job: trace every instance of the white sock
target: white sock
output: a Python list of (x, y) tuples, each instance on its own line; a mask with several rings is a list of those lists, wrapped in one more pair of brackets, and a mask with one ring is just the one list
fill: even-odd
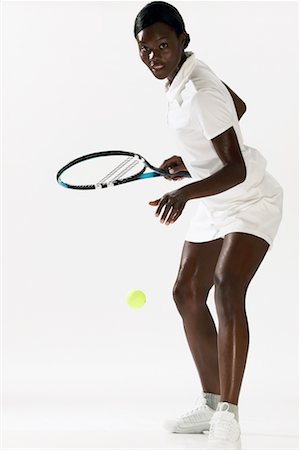
[(205, 400), (206, 398), (207, 404), (211, 409), (212, 409), (216, 410), (219, 402), (220, 402), (220, 396), (219, 394), (207, 393), (203, 393)]
[(232, 404), (228, 402), (219, 402), (218, 406), (217, 407), (217, 411), (227, 411), (233, 413), (238, 423), (239, 421), (239, 416), (238, 405)]

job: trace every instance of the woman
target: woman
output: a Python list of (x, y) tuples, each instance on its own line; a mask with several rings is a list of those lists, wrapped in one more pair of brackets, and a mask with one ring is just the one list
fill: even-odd
[[(191, 222), (184, 244), (178, 276), (173, 291), (175, 303), (182, 318), (188, 343), (198, 371), (203, 391), (203, 398), (199, 407), (175, 420), (167, 422), (167, 428), (174, 433), (200, 433), (209, 429), (209, 448), (241, 449), (238, 409), (238, 400), (246, 362), (249, 339), (248, 323), (245, 308), (245, 297), (248, 286), (268, 250), (272, 244), (280, 223), (282, 207), (282, 188), (265, 169), (267, 163), (257, 150), (244, 144), (238, 121), (246, 111), (246, 104), (219, 79), (205, 63), (197, 59), (195, 53), (185, 51), (190, 41), (182, 17), (176, 8), (166, 2), (151, 2), (140, 11), (135, 20), (134, 33), (139, 49), (140, 58), (158, 80), (168, 79), (165, 86), (168, 103), (168, 124), (176, 133), (180, 156), (174, 156), (164, 161), (161, 167), (174, 174), (185, 169), (192, 177), (192, 182), (151, 202), (161, 222), (168, 225), (178, 220), (187, 202), (192, 199), (198, 199), (197, 211)], [(208, 294), (213, 285), (215, 290), (215, 301), (219, 324), (218, 333), (206, 303)]]

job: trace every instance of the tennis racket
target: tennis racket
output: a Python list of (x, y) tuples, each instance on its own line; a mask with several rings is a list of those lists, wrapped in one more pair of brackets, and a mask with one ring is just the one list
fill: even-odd
[(67, 164), (59, 170), (56, 177), (60, 186), (71, 189), (84, 190), (101, 189), (134, 181), (161, 176), (172, 178), (177, 177), (190, 177), (189, 172), (179, 172), (175, 174), (171, 174), (166, 170), (159, 169), (153, 166), (142, 156), (136, 153), (118, 150), (104, 151), (87, 154), (75, 159)]

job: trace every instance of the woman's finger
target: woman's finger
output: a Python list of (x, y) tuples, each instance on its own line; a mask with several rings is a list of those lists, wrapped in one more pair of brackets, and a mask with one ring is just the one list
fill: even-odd
[(180, 157), (174, 155), (174, 156), (171, 157), (163, 161), (163, 162), (159, 167), (159, 168), (166, 169), (173, 166), (178, 164), (178, 159), (180, 162)]
[(153, 206), (157, 206), (160, 200), (160, 199), (152, 201), (151, 202), (150, 200), (149, 205)]
[(167, 197), (162, 197), (160, 200), (158, 207), (155, 214), (157, 216), (159, 216), (161, 212), (163, 207), (166, 205), (169, 200), (169, 198)]
[(173, 210), (170, 214), (166, 222), (166, 225), (168, 225), (173, 223), (179, 218), (182, 213), (182, 209), (173, 209)]
[(172, 208), (172, 205), (171, 204), (167, 204), (166, 203), (165, 208), (160, 220), (161, 223), (164, 223), (169, 213)]

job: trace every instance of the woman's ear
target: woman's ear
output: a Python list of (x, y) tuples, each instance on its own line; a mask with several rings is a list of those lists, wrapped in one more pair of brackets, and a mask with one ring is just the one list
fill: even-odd
[(185, 48), (185, 45), (187, 37), (186, 33), (182, 32), (184, 33), (181, 33), (180, 39), (180, 43), (183, 49)]

